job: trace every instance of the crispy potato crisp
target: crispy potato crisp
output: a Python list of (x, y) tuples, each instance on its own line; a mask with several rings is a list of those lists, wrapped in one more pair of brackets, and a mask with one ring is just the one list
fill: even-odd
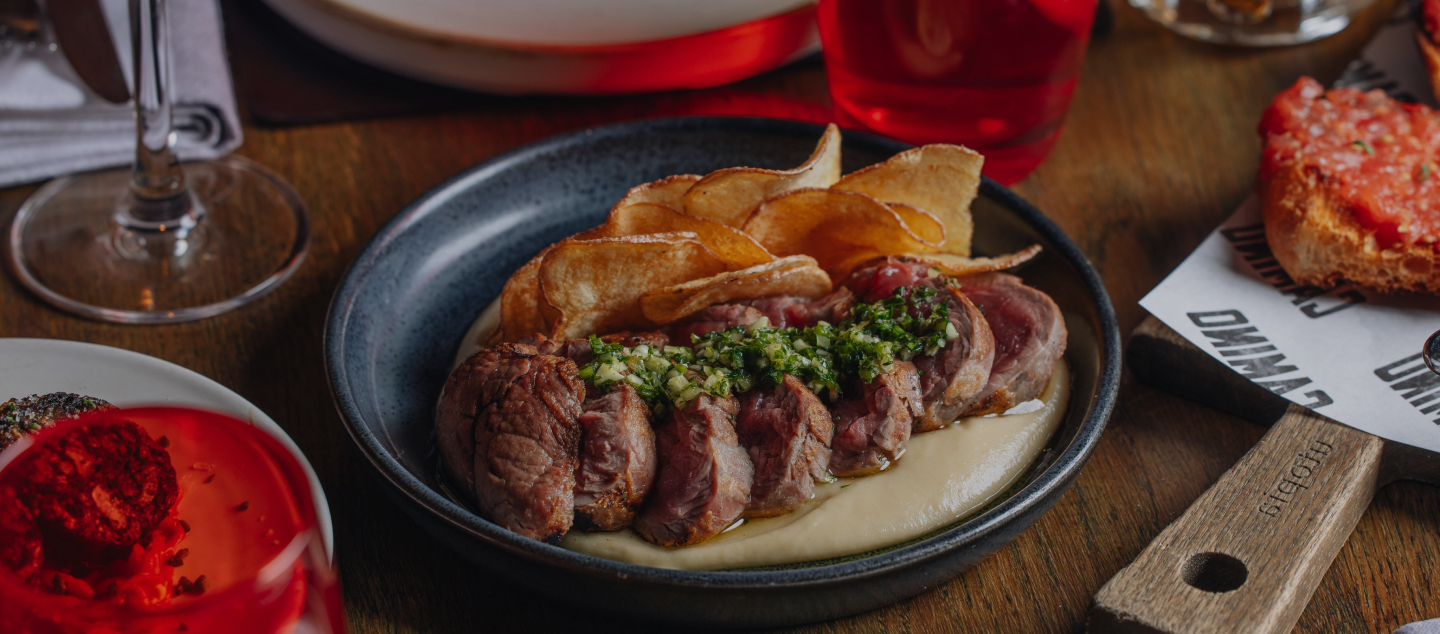
[(624, 330), (645, 330), (680, 319), (713, 305), (774, 296), (822, 297), (857, 267), (877, 258), (896, 257), (923, 263), (952, 276), (1007, 269), (1031, 259), (1040, 251), (1039, 244), (1012, 254), (989, 258), (969, 258), (973, 226), (969, 208), (978, 191), (983, 157), (964, 147), (936, 144), (905, 151), (888, 160), (841, 177), (841, 134), (830, 124), (805, 163), (787, 171), (734, 166), (704, 175), (675, 175), (632, 187), (611, 209), (605, 223), (548, 247), (510, 276), (499, 297), (499, 325), (484, 346), (540, 334), (563, 340)]
[(742, 270), (723, 273), (647, 292), (640, 297), (640, 306), (645, 317), (658, 324), (669, 323), (716, 304), (774, 296), (787, 295), (816, 299), (830, 292), (832, 285), (831, 279), (817, 264), (815, 258), (800, 255), (781, 258), (768, 263)]
[(864, 168), (843, 177), (832, 188), (865, 193), (885, 202), (906, 204), (933, 213), (946, 227), (945, 251), (969, 256), (973, 225), (970, 212), (970, 204), (976, 196), (981, 179), (982, 156), (970, 149), (949, 144), (933, 144), (905, 151), (884, 162)]
[(902, 259), (927, 264), (939, 269), (946, 276), (958, 277), (976, 273), (1006, 270), (1030, 260), (1042, 251), (1041, 245), (1035, 244), (1017, 252), (1000, 256), (971, 258), (948, 253), (928, 253), (906, 254), (898, 256)]
[(689, 231), (648, 235), (561, 242), (549, 250), (539, 268), (539, 285), (544, 301), (558, 312), (559, 317), (551, 326), (549, 337), (562, 340), (586, 337), (591, 334), (644, 329), (654, 326), (642, 313), (637, 299), (646, 292), (691, 280), (715, 275), (726, 270), (726, 263)]
[(612, 211), (605, 225), (598, 228), (593, 237), (619, 237), (681, 231), (695, 233), (696, 238), (727, 263), (728, 269), (737, 270), (772, 261), (774, 257), (749, 236), (738, 230), (708, 219), (686, 215), (667, 207), (651, 203), (634, 203), (622, 206), (617, 205)]
[(683, 211), (687, 214), (712, 219), (729, 226), (740, 227), (753, 210), (765, 200), (788, 191), (804, 188), (824, 188), (835, 184), (841, 175), (840, 156), (841, 139), (838, 127), (831, 123), (827, 128), (815, 150), (806, 162), (797, 168), (783, 171), (744, 167), (728, 168), (709, 174), (693, 185), (685, 194)]
[(631, 188), (613, 207), (612, 211), (633, 204), (658, 204), (677, 211), (684, 210), (684, 194), (702, 177), (688, 174), (671, 176)]
[(869, 195), (830, 189), (807, 189), (788, 193), (764, 202), (745, 223), (744, 230), (776, 256), (809, 255), (834, 279), (844, 279), (856, 265), (876, 257), (909, 253), (927, 253), (940, 249), (939, 244), (926, 241), (911, 230), (895, 211)]

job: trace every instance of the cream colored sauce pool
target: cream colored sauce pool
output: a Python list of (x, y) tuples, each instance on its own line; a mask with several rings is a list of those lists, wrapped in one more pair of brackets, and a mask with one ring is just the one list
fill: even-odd
[[(817, 485), (813, 498), (796, 511), (781, 517), (750, 520), (698, 545), (675, 548), (660, 547), (644, 541), (630, 531), (589, 534), (571, 530), (561, 542), (561, 547), (602, 558), (661, 568), (705, 570), (767, 566), (828, 559), (868, 552), (908, 541), (945, 526), (985, 506), (1022, 476), (1047, 444), (1063, 418), (1069, 400), (1070, 376), (1062, 359), (1040, 397), (999, 416), (964, 418), (943, 429), (913, 436), (901, 458), (880, 474)], [(481, 348), (474, 343), (498, 324), (498, 304), (491, 304), (466, 335), (456, 360), (456, 365)]]

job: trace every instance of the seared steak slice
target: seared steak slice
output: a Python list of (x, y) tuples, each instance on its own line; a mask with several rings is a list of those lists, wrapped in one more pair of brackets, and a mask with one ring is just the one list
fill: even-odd
[[(519, 343), (533, 345), (540, 354), (559, 356), (573, 360), (578, 367), (588, 364), (595, 359), (588, 339), (574, 339), (562, 342), (552, 339), (539, 334), (522, 338)], [(621, 332), (598, 337), (605, 343), (618, 343), (631, 348), (644, 344), (654, 347), (662, 347), (669, 344), (669, 338), (658, 332)]]
[(474, 355), (451, 373), (442, 393), (436, 419), (436, 430), (446, 473), (465, 495), (475, 502), (482, 516), (509, 530), (534, 539), (555, 543), (570, 529), (574, 511), (573, 492), (581, 429), (578, 420), (585, 386), (573, 361), (552, 355), (542, 355), (531, 345), (504, 343)]
[(920, 375), (919, 379), (924, 411), (915, 421), (915, 433), (936, 430), (952, 422), (962, 413), (964, 404), (986, 387), (995, 357), (995, 339), (984, 315), (965, 295), (948, 286), (938, 284), (936, 302), (943, 302), (949, 309), (949, 320), (959, 334), (957, 338), (950, 341), (933, 356), (917, 356), (912, 360)]
[(841, 317), (839, 313), (853, 301), (854, 295), (848, 288), (842, 287), (826, 296), (813, 301), (794, 296), (775, 296), (743, 301), (737, 303), (755, 308), (768, 318), (772, 327), (781, 328), (805, 328), (813, 326), (822, 321), (837, 323)]
[(578, 420), (583, 430), (574, 494), (575, 526), (588, 532), (618, 530), (629, 526), (654, 481), (657, 460), (654, 433), (651, 427), (650, 409), (630, 385), (619, 382), (607, 395), (584, 402), (584, 410)]
[(896, 361), (891, 371), (876, 377), (870, 384), (853, 386), (834, 408), (835, 432), (829, 469), (837, 476), (848, 477), (868, 475), (881, 471), (900, 455), (911, 434), (913, 421), (923, 413), (916, 367), (910, 362)]
[(958, 278), (962, 291), (982, 310), (994, 336), (996, 346), (994, 360), (985, 388), (961, 404), (963, 415), (974, 416), (1002, 412), (1039, 395), (1048, 382), (1055, 365), (1063, 353), (1067, 342), (1067, 332), (1060, 309), (1046, 293), (1024, 285), (1018, 277), (1002, 273), (986, 273)]
[(894, 258), (886, 258), (878, 263), (855, 271), (844, 281), (843, 286), (851, 290), (862, 302), (873, 303), (892, 297), (896, 289), (921, 284), (931, 276), (931, 268), (922, 264), (902, 261)]
[(723, 331), (738, 326), (746, 326), (757, 321), (764, 316), (762, 312), (754, 308), (739, 304), (719, 304), (707, 308), (664, 326), (661, 331), (667, 336), (669, 341), (681, 346), (691, 346), (691, 335), (702, 335), (712, 332)]
[(824, 478), (831, 456), (829, 447), (833, 434), (833, 422), (819, 398), (795, 376), (787, 374), (781, 384), (771, 387), (756, 387), (742, 395), (736, 427), (741, 444), (746, 447), (755, 471), (750, 500), (745, 510), (746, 517), (763, 517), (779, 515), (794, 509), (811, 497), (816, 479)]
[(753, 476), (753, 466), (745, 450), (739, 445), (733, 422), (739, 404), (733, 397), (717, 398), (702, 394), (671, 415), (657, 431), (659, 470), (655, 485), (635, 520), (634, 531), (645, 539), (662, 546), (680, 546), (698, 543), (723, 531), (741, 516), (749, 499)]

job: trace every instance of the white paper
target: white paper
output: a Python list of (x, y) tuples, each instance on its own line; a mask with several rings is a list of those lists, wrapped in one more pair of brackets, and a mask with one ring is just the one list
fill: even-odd
[[(1389, 296), (1348, 285), (1325, 291), (1296, 285), (1276, 262), (1265, 240), (1258, 199), (1254, 194), (1141, 303), (1145, 309), (1207, 353), (1263, 387), (1347, 425), (1390, 440), (1440, 452), (1440, 376), (1427, 369), (1420, 355), (1425, 340), (1440, 328), (1440, 298), (1420, 295)], [(1384, 89), (1399, 98), (1435, 105), (1408, 18), (1397, 18), (1385, 25), (1338, 84)]]

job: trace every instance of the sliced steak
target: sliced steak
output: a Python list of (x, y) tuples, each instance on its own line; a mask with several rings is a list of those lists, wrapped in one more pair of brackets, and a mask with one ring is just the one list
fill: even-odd
[(826, 296), (813, 301), (794, 296), (777, 296), (748, 300), (737, 303), (755, 308), (768, 318), (772, 327), (781, 328), (805, 328), (813, 326), (822, 320), (833, 324), (839, 321), (844, 308), (853, 301), (854, 295), (848, 288), (842, 287)]
[(896, 361), (891, 371), (877, 377), (867, 385), (854, 385), (834, 408), (835, 434), (831, 447), (833, 452), (829, 467), (835, 475), (845, 477), (863, 476), (879, 472), (900, 456), (911, 434), (913, 421), (922, 414), (922, 402), (915, 365), (904, 361)]
[(783, 514), (796, 508), (811, 497), (816, 480), (824, 478), (831, 456), (829, 447), (833, 434), (833, 423), (821, 400), (795, 376), (787, 374), (781, 384), (771, 387), (756, 387), (742, 395), (736, 425), (741, 445), (746, 448), (755, 472), (750, 499), (745, 511), (746, 517), (765, 517)]
[(861, 302), (872, 303), (892, 297), (896, 289), (924, 283), (931, 275), (931, 268), (923, 264), (902, 261), (894, 258), (885, 258), (877, 263), (857, 270), (846, 279), (843, 286), (851, 290)]
[(954, 421), (963, 411), (964, 404), (985, 388), (995, 357), (995, 340), (984, 314), (964, 295), (948, 285), (938, 285), (936, 300), (949, 308), (949, 320), (959, 334), (957, 338), (950, 341), (933, 356), (916, 356), (912, 361), (920, 374), (919, 381), (924, 411), (915, 421), (915, 433), (936, 430)]
[(662, 331), (674, 345), (691, 346), (691, 335), (702, 335), (712, 332), (724, 331), (737, 326), (746, 326), (759, 320), (764, 314), (755, 308), (739, 304), (719, 304), (707, 308), (664, 326)]
[(1067, 332), (1060, 309), (1047, 294), (1023, 284), (1018, 277), (1002, 273), (985, 273), (958, 278), (961, 289), (983, 312), (995, 339), (994, 361), (985, 388), (961, 404), (962, 414), (972, 416), (1003, 412), (1040, 394), (1048, 382), (1055, 365), (1064, 352), (1067, 342)]
[[(553, 355), (570, 359), (579, 367), (587, 364), (595, 359), (588, 339), (574, 339), (562, 342), (537, 334), (533, 336), (522, 338), (519, 343), (533, 345), (540, 354)], [(669, 340), (664, 334), (657, 332), (620, 332), (599, 337), (603, 343), (618, 343), (631, 348), (644, 344), (656, 347), (668, 346)]]
[(606, 395), (586, 401), (578, 420), (583, 430), (574, 494), (575, 526), (588, 532), (616, 531), (629, 526), (654, 481), (657, 459), (650, 409), (630, 384), (620, 383)]
[(555, 543), (569, 530), (574, 514), (573, 492), (581, 429), (578, 419), (585, 387), (572, 360), (541, 354), (531, 345), (504, 343), (476, 354), (452, 372), (442, 392), (436, 419), (436, 432), (446, 473), (460, 490), (476, 503), (481, 515), (504, 528), (533, 539)]
[(645, 539), (662, 546), (680, 546), (698, 543), (723, 531), (741, 516), (749, 499), (753, 478), (753, 466), (744, 448), (739, 445), (733, 421), (739, 406), (734, 397), (716, 398), (703, 393), (672, 414), (657, 431), (659, 469), (655, 484), (634, 522), (634, 531)]

